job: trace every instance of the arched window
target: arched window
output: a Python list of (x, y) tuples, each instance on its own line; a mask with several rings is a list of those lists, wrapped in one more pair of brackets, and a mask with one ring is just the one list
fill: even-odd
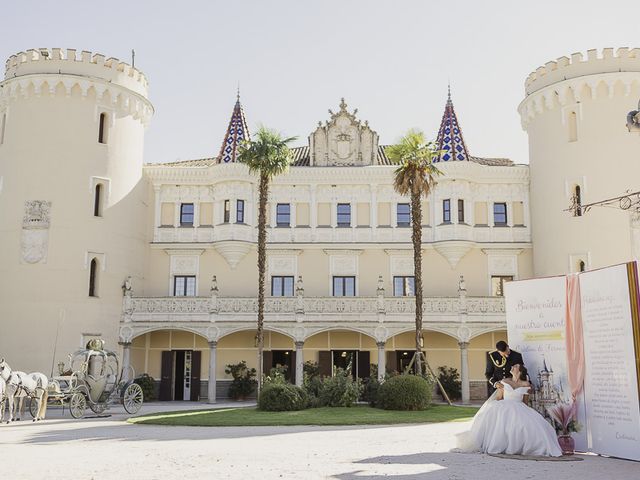
[(574, 216), (582, 216), (582, 208), (581, 189), (579, 185), (576, 185), (574, 189)]
[(98, 261), (95, 257), (91, 261), (90, 265), (89, 288), (89, 297), (97, 297), (97, 283)]
[(586, 268), (585, 262), (582, 260), (580, 260), (579, 263), (578, 268), (579, 266), (579, 272), (584, 272)]
[(103, 184), (96, 184), (94, 192), (94, 217), (101, 217), (102, 215), (103, 188)]
[(98, 142), (102, 144), (106, 144), (108, 139), (108, 117), (106, 113), (101, 113), (99, 119), (99, 129)]
[(568, 113), (569, 142), (573, 142), (577, 141), (578, 137), (577, 122), (577, 116), (575, 110)]

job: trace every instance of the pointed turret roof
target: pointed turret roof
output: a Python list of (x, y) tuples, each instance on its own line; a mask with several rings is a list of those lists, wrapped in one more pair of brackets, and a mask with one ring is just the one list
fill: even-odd
[(442, 152), (435, 161), (466, 161), (470, 160), (467, 148), (463, 138), (462, 131), (455, 112), (451, 98), (450, 88), (449, 87), (447, 100), (436, 142), (438, 150)]
[(240, 100), (240, 95), (238, 90), (237, 99), (231, 117), (222, 145), (218, 159), (218, 163), (228, 163), (235, 162), (239, 152), (239, 148), (243, 141), (250, 139), (249, 131), (242, 106)]

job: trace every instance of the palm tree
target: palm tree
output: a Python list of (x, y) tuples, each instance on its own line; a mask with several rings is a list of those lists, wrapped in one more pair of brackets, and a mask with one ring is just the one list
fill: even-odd
[(412, 237), (414, 256), (414, 283), (416, 307), (415, 312), (416, 371), (418, 375), (422, 374), (421, 350), (422, 322), (422, 299), (423, 295), (422, 282), (422, 208), (421, 197), (428, 197), (436, 183), (436, 177), (443, 173), (432, 163), (439, 153), (432, 142), (427, 142), (422, 131), (410, 130), (398, 143), (386, 149), (386, 154), (393, 164), (397, 164), (399, 168), (395, 169), (394, 188), (400, 195), (410, 195), (411, 209)]
[(292, 158), (292, 153), (288, 145), (298, 137), (292, 137), (284, 138), (277, 132), (264, 127), (260, 127), (253, 140), (247, 141), (241, 146), (238, 161), (248, 166), (250, 173), (259, 175), (259, 204), (258, 227), (258, 308), (257, 331), (256, 337), (258, 349), (258, 394), (262, 386), (264, 337), (264, 310), (266, 259), (266, 212), (270, 181), (274, 177), (287, 171)]

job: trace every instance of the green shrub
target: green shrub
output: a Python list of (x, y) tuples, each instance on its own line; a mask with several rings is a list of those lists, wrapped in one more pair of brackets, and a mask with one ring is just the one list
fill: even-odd
[(431, 405), (432, 395), (432, 387), (431, 382), (422, 377), (410, 374), (405, 374), (392, 377), (386, 380), (379, 388), (377, 393), (376, 406), (388, 410), (423, 410), (427, 408)]
[(286, 379), (287, 366), (282, 366), (278, 367), (271, 368), (269, 375), (263, 377), (263, 382), (265, 385), (269, 383), (288, 383)]
[(138, 384), (142, 389), (143, 393), (143, 397), (145, 401), (150, 401), (155, 399), (155, 382), (153, 378), (148, 374), (144, 373), (135, 379), (134, 383)]
[(226, 366), (225, 373), (232, 376), (233, 380), (228, 391), (232, 399), (243, 399), (252, 394), (257, 385), (257, 382), (255, 378), (257, 373), (255, 368), (248, 369), (246, 361), (242, 361), (236, 364), (229, 364)]
[(337, 369), (333, 377), (327, 377), (323, 379), (321, 388), (318, 394), (318, 400), (317, 404), (321, 406), (340, 407), (351, 407), (358, 400), (363, 389), (360, 379), (354, 380), (349, 373), (341, 369)]
[(309, 399), (305, 390), (292, 384), (276, 382), (265, 384), (261, 391), (258, 400), (258, 409), (266, 411), (288, 411), (301, 410), (308, 407)]
[(377, 378), (372, 376), (365, 379), (363, 383), (363, 389), (362, 400), (367, 402), (373, 407), (377, 406), (376, 405), (379, 388), (381, 384)]
[[(438, 369), (438, 378), (444, 389), (448, 395), (452, 400), (461, 398), (461, 385), (460, 376), (456, 368), (439, 366)], [(440, 392), (440, 387), (438, 387), (438, 391)]]

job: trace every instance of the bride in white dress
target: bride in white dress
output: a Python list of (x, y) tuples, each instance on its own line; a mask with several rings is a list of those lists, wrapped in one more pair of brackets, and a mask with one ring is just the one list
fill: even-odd
[(512, 379), (504, 379), (500, 382), (504, 388), (499, 388), (475, 415), (471, 429), (458, 437), (459, 448), (464, 451), (479, 451), (490, 454), (504, 454), (538, 456), (561, 456), (561, 451), (554, 428), (537, 412), (526, 404), (526, 397), (532, 385), (527, 380), (527, 372), (525, 366), (515, 365), (511, 368)]

